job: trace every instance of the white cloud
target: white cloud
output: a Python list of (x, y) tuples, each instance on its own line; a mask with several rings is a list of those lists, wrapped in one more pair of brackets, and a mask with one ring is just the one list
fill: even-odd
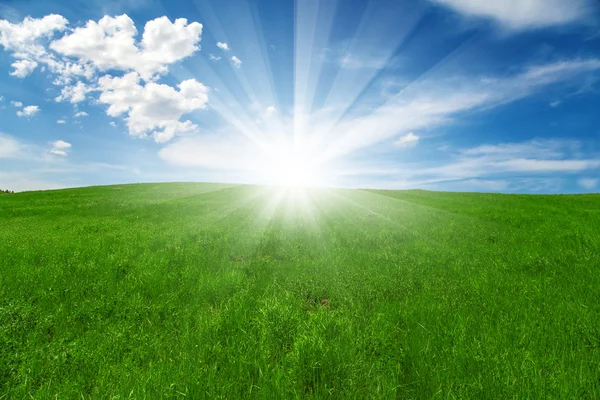
[(57, 124), (64, 124), (67, 122), (64, 120), (57, 120)]
[(489, 163), (490, 165), (498, 169), (496, 170), (512, 172), (533, 172), (542, 173), (565, 172), (578, 172), (590, 169), (594, 169), (600, 167), (600, 160), (547, 160), (525, 159), (514, 159), (510, 160)]
[(311, 116), (307, 130), (321, 135), (326, 147), (323, 157), (328, 159), (339, 157), (388, 139), (401, 131), (407, 132), (449, 123), (458, 114), (496, 107), (526, 97), (547, 86), (571, 80), (586, 73), (600, 70), (600, 59), (576, 59), (529, 67), (516, 75), (500, 78), (478, 78), (426, 80), (412, 84), (369, 114), (346, 119), (339, 124), (339, 114), (324, 122)]
[(74, 117), (77, 118), (83, 117), (87, 117), (88, 115), (88, 113), (82, 111), (80, 112), (75, 113)]
[(84, 83), (80, 81), (74, 85), (70, 86), (64, 86), (61, 90), (61, 95), (55, 98), (56, 102), (68, 101), (73, 104), (81, 102), (86, 99), (86, 94), (93, 90)]
[(9, 136), (0, 133), (0, 159), (5, 158), (16, 158), (20, 154), (22, 147), (20, 143), (15, 139)]
[(53, 61), (48, 63), (52, 72), (53, 72), (59, 75), (53, 82), (54, 85), (61, 86), (70, 85), (74, 79), (85, 78), (90, 81), (95, 80), (96, 78), (96, 68), (91, 64), (81, 64), (68, 61), (62, 62)]
[(4, 97), (0, 95), (0, 102), (4, 101)]
[(140, 76), (133, 72), (121, 77), (103, 76), (98, 83), (101, 93), (99, 102), (110, 105), (107, 111), (108, 116), (114, 117), (126, 114), (127, 125), (132, 136), (143, 137), (150, 134), (158, 142), (164, 142), (170, 140), (175, 134), (195, 131), (198, 127), (189, 121), (179, 121), (183, 115), (205, 107), (208, 100), (208, 88), (193, 79), (183, 81), (178, 85), (179, 91), (170, 86), (151, 82), (140, 85)]
[(516, 158), (531, 157), (549, 159), (557, 159), (563, 157), (566, 152), (575, 153), (579, 150), (580, 144), (575, 141), (533, 139), (527, 142), (513, 143), (504, 143), (492, 145), (482, 145), (472, 148), (462, 150), (461, 154), (465, 156), (484, 156), (491, 159), (499, 159)]
[(559, 100), (555, 101), (552, 101), (549, 105), (553, 108), (554, 108), (558, 107), (561, 103), (561, 101), (557, 101)]
[(239, 68), (242, 64), (242, 62), (238, 57), (234, 56), (230, 59), (233, 61), (235, 67)]
[(218, 61), (222, 59), (222, 57), (218, 56), (213, 55), (215, 54), (210, 54), (209, 57), (210, 60), (213, 61)]
[(71, 144), (65, 141), (61, 140), (56, 140), (58, 141), (51, 142), (50, 145), (51, 147), (49, 151), (50, 154), (62, 157), (67, 157), (68, 155), (68, 150), (72, 148)]
[(456, 160), (448, 164), (432, 168), (421, 168), (412, 172), (416, 176), (433, 176), (440, 179), (451, 180), (478, 178), (502, 173), (517, 174), (530, 174), (577, 173), (600, 168), (600, 160), (592, 158), (580, 158), (581, 143), (570, 140), (531, 140), (526, 142), (514, 143), (502, 143), (494, 145), (484, 145), (466, 149), (460, 151)]
[(115, 122), (114, 121), (110, 121), (112, 122), (109, 122), (109, 125), (114, 128), (118, 127), (117, 126)]
[(425, 187), (435, 190), (475, 189), (480, 190), (504, 190), (538, 192), (559, 191), (566, 180), (582, 173), (593, 173), (600, 170), (600, 159), (593, 156), (585, 156), (584, 150), (586, 146), (581, 142), (574, 140), (537, 140), (509, 143), (487, 144), (452, 152), (452, 156), (448, 161), (447, 154), (441, 154), (435, 159), (425, 159), (416, 163), (409, 163), (402, 165), (381, 163), (380, 166), (372, 165), (378, 161), (372, 161), (368, 168), (356, 168), (348, 174), (354, 176), (379, 176), (379, 184), (391, 189)]
[(227, 43), (223, 42), (217, 42), (217, 47), (218, 47), (224, 51), (229, 51), (230, 49), (229, 45)]
[(9, 103), (15, 107), (19, 108), (23, 106), (22, 102), (14, 101), (12, 101)]
[(586, 0), (495, 0), (491, 1), (473, 0), (431, 0), (463, 14), (470, 16), (489, 18), (510, 29), (521, 29), (536, 28), (580, 22), (590, 15), (593, 7), (590, 1)]
[(594, 189), (598, 186), (599, 180), (594, 178), (582, 178), (578, 180), (578, 183), (582, 188), (590, 190)]
[(149, 80), (156, 74), (166, 73), (168, 65), (181, 60), (198, 51), (202, 32), (202, 24), (195, 22), (189, 24), (185, 18), (176, 19), (174, 24), (165, 16), (146, 22), (141, 42), (136, 43), (137, 30), (131, 18), (125, 14), (117, 17), (105, 16), (97, 22), (91, 20), (83, 27), (74, 28), (73, 32), (50, 44), (50, 48), (60, 54), (78, 58), (81, 64), (90, 64), (102, 71), (114, 69), (125, 71), (135, 71), (145, 80)]
[(36, 61), (25, 59), (21, 60), (16, 60), (11, 66), (15, 69), (9, 75), (15, 76), (19, 78), (23, 78), (27, 76), (33, 72), (38, 65)]
[(420, 138), (412, 132), (409, 133), (397, 139), (393, 144), (393, 146), (401, 148), (410, 148), (416, 146)]
[(41, 39), (48, 39), (57, 32), (61, 32), (65, 30), (68, 22), (65, 18), (59, 15), (52, 14), (39, 19), (28, 17), (21, 23), (17, 24), (13, 24), (6, 20), (0, 20), (0, 44), (8, 51), (12, 52), (14, 57), (19, 60), (12, 65), (15, 69), (11, 74), (22, 78), (32, 72), (37, 66), (39, 61), (43, 60), (47, 62), (52, 61), (44, 46), (40, 43)]
[(54, 148), (49, 150), (49, 153), (58, 156), (65, 157), (68, 155), (66, 151)]
[(68, 149), (72, 147), (73, 146), (69, 143), (62, 140), (58, 140), (56, 141), (51, 143), (52, 147), (58, 149)]
[(37, 106), (33, 105), (29, 106), (24, 107), (22, 111), (17, 111), (17, 116), (22, 117), (28, 117), (36, 115), (40, 110), (41, 109)]
[[(92, 93), (100, 93), (98, 102), (110, 105), (107, 112), (110, 116), (124, 116), (131, 135), (138, 136), (152, 135), (159, 142), (168, 140), (176, 134), (195, 131), (198, 127), (189, 121), (179, 121), (183, 115), (205, 107), (208, 97), (208, 88), (194, 80), (188, 80), (180, 83), (177, 88), (153, 82), (162, 74), (167, 73), (169, 65), (188, 57), (199, 50), (203, 26), (197, 22), (188, 23), (183, 17), (172, 22), (165, 16), (146, 22), (140, 39), (133, 21), (126, 15), (102, 17), (98, 22), (90, 20), (83, 26), (74, 28), (56, 40), (52, 40), (53, 33), (67, 30), (68, 21), (61, 16), (53, 15), (38, 19), (27, 18), (20, 24), (13, 24), (6, 21), (0, 21), (0, 43), (16, 58), (14, 74), (24, 77), (40, 64), (56, 75), (53, 84), (62, 86), (60, 94), (54, 99), (58, 102), (82, 103)], [(18, 116), (31, 116), (40, 111), (38, 106), (30, 106), (18, 112)], [(110, 73), (98, 79), (97, 71), (125, 71), (125, 76), (115, 77)], [(78, 112), (75, 117), (88, 116), (83, 112)]]

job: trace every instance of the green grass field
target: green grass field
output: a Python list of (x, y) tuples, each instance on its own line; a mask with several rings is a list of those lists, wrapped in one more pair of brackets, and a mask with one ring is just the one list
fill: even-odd
[(0, 399), (48, 398), (282, 398), (552, 398), (586, 399), (600, 398), (600, 195), (571, 195), (549, 196), (448, 193), (417, 191), (318, 190), (297, 193), (257, 187), (209, 184), (144, 184), (0, 195)]

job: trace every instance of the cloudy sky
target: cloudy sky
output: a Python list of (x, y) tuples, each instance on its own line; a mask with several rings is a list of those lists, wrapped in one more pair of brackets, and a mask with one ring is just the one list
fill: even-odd
[(135, 182), (204, 181), (277, 184), (292, 183), (352, 187), (548, 193), (599, 192), (600, 186), (600, 6), (596, 0), (196, 0), (192, 1), (118, 0), (3, 0), (0, 6), (0, 189), (25, 190)]

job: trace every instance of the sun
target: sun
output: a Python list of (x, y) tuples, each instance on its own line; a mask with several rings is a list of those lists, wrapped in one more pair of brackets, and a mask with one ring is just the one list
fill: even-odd
[(270, 152), (267, 170), (268, 179), (270, 183), (278, 186), (289, 187), (305, 187), (316, 186), (320, 184), (322, 176), (320, 174), (316, 164), (309, 154), (297, 148), (282, 148), (280, 147)]

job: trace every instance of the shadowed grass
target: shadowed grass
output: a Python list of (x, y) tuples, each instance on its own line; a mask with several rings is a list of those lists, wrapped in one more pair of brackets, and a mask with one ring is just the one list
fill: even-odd
[(147, 184), (0, 195), (0, 398), (179, 398), (525, 398), (598, 398), (600, 383), (600, 195), (572, 196), (530, 196), (391, 191), (312, 190), (298, 196), (260, 187), (206, 184)]

